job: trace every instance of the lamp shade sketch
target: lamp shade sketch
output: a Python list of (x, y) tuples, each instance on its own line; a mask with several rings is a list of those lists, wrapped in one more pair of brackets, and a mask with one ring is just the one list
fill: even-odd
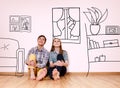
[(76, 7), (68, 7), (62, 8), (63, 7), (59, 8), (52, 8), (52, 21), (53, 37), (55, 37), (59, 38), (63, 41), (61, 42), (70, 43), (80, 43), (80, 8)]

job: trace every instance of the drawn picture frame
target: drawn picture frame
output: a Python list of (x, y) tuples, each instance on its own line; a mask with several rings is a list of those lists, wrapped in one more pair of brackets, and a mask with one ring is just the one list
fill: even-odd
[(12, 32), (31, 32), (31, 16), (25, 15), (10, 15), (9, 18), (9, 31)]
[(105, 34), (108, 35), (119, 35), (120, 33), (120, 27), (116, 25), (117, 26), (110, 25), (108, 26), (106, 26), (105, 30)]

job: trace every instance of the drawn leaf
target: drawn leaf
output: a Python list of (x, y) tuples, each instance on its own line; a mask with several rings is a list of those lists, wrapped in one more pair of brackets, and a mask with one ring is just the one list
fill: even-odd
[(108, 9), (106, 9), (106, 10), (99, 21), (101, 24), (101, 22), (105, 21), (108, 15)]
[(91, 9), (88, 8), (89, 13), (90, 12), (92, 20), (91, 18), (91, 20), (93, 24), (96, 23), (96, 17), (95, 12)]
[(91, 16), (90, 12), (84, 12), (85, 15), (90, 23), (92, 24), (91, 17)]
[(98, 14), (98, 15), (97, 21), (96, 21), (98, 24), (102, 16), (102, 12), (97, 8), (95, 7), (91, 7), (96, 11), (94, 12)]

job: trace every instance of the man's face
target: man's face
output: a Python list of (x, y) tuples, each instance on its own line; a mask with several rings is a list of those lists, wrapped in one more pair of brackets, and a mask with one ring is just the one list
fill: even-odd
[(45, 42), (46, 42), (44, 37), (40, 37), (37, 41), (39, 46), (44, 46)]

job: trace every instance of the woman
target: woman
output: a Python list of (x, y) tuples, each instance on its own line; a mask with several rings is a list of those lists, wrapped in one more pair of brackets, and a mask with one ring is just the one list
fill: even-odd
[(68, 66), (68, 56), (66, 51), (62, 49), (62, 47), (60, 39), (56, 38), (54, 38), (52, 43), (52, 47), (51, 48), (49, 61), (50, 65), (48, 69), (48, 75), (49, 75), (51, 79), (55, 80), (60, 79), (61, 76), (64, 76), (67, 71), (66, 67)]

